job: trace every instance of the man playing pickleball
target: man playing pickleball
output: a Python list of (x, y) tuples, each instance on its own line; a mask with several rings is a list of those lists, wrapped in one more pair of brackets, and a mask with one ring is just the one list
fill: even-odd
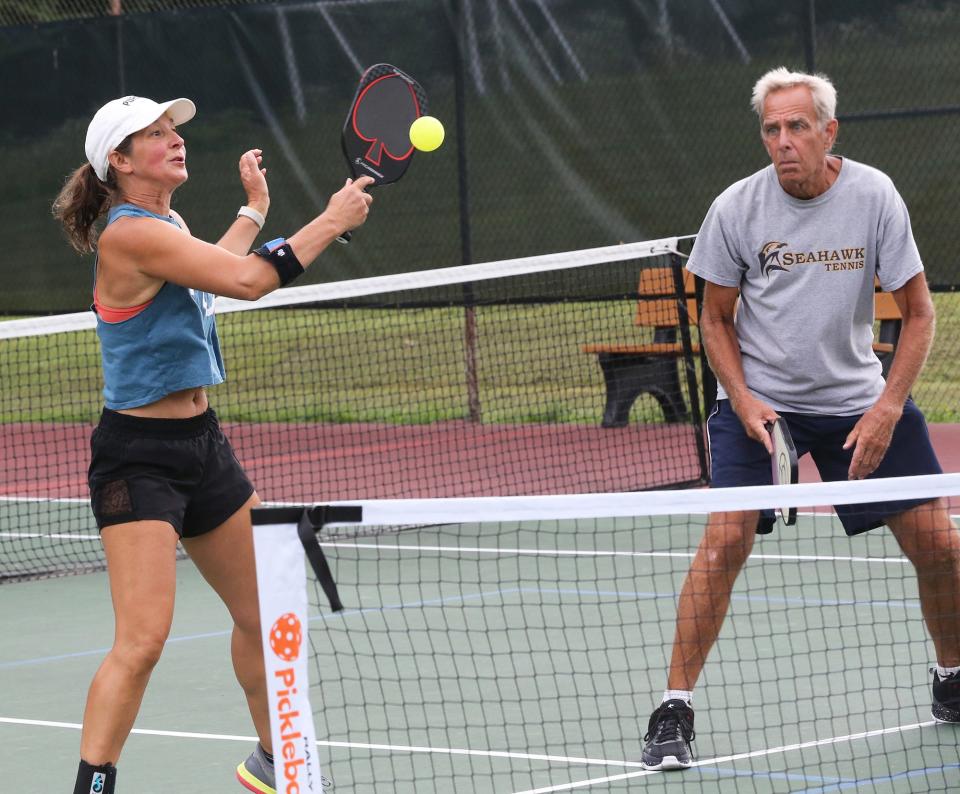
[[(786, 421), (800, 457), (810, 451), (823, 481), (941, 473), (923, 417), (909, 396), (933, 340), (934, 312), (906, 207), (891, 180), (878, 170), (830, 153), (837, 135), (836, 92), (828, 78), (776, 69), (765, 74), (754, 87), (753, 102), (771, 165), (731, 186), (714, 201), (701, 227), (687, 267), (706, 282), (700, 325), (703, 342), (718, 383), (717, 402), (708, 420), (713, 488), (770, 484), (770, 437), (764, 425), (781, 415)], [(668, 681), (662, 704), (651, 714), (641, 761), (647, 769), (676, 769), (691, 766), (694, 725), (691, 694), (727, 613), (732, 587), (751, 550), (755, 534), (772, 530), (773, 515), (745, 511), (712, 514), (682, 589)], [(836, 507), (848, 536), (887, 524), (918, 573), (921, 608), (936, 651), (937, 666), (933, 673), (933, 716), (940, 722), (960, 722), (960, 536), (940, 499)], [(886, 382), (873, 349), (874, 278), (893, 295), (903, 317), (902, 332)]]

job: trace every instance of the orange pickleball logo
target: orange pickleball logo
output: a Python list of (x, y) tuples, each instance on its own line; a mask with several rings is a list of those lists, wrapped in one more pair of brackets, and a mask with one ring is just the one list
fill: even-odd
[(270, 646), (275, 655), (283, 661), (295, 661), (299, 656), (302, 640), (301, 623), (294, 613), (286, 613), (277, 619), (270, 631)]

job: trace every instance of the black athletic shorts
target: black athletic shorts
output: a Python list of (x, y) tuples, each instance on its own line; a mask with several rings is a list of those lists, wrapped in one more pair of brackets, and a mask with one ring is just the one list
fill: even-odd
[(92, 458), (88, 473), (92, 507), (99, 529), (115, 524), (144, 520), (165, 520), (184, 538), (194, 537), (213, 530), (235, 513), (255, 491), (221, 429), (215, 413), (209, 408), (204, 414), (187, 419), (162, 419), (135, 417), (104, 408), (98, 425), (91, 437)]

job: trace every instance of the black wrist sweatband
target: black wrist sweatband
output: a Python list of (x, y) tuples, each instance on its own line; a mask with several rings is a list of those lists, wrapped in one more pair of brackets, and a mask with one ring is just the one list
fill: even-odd
[(280, 287), (285, 286), (304, 273), (304, 269), (291, 248), (284, 238), (278, 238), (265, 244), (253, 252), (266, 260), (276, 271), (280, 279)]

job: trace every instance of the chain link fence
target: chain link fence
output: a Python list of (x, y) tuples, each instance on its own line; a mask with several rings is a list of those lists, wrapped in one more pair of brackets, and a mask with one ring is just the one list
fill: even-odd
[(826, 72), (839, 88), (837, 153), (879, 168), (892, 176), (907, 203), (939, 309), (938, 346), (924, 377), (938, 395), (935, 417), (958, 417), (954, 363), (960, 326), (953, 290), (960, 281), (960, 180), (960, 4), (943, 0), (543, 0), (326, 0), (275, 2), (188, 0), (0, 0), (0, 99), (11, 112), (0, 130), (0, 156), (22, 176), (9, 182), (0, 203), (5, 250), (0, 312), (8, 315), (81, 310), (89, 303), (92, 258), (71, 254), (48, 210), (65, 176), (83, 161), (84, 128), (96, 108), (115, 96), (192, 97), (199, 114), (186, 128), (191, 179), (174, 198), (196, 236), (216, 240), (243, 201), (235, 166), (242, 151), (255, 146), (265, 149), (273, 199), (268, 231), (273, 236), (294, 230), (314, 216), (345, 177), (338, 135), (359, 74), (366, 65), (387, 60), (417, 77), (430, 94), (431, 110), (448, 128), (444, 147), (419, 159), (405, 181), (378, 191), (374, 214), (355, 244), (328, 252), (304, 283), (480, 262), (696, 232), (711, 201), (723, 188), (767, 164), (748, 97), (759, 74), (778, 65)]
[(206, 7), (217, 7), (249, 5), (259, 0), (36, 0), (4, 0), (0, 5), (0, 26), (4, 27), (55, 22), (100, 17)]

